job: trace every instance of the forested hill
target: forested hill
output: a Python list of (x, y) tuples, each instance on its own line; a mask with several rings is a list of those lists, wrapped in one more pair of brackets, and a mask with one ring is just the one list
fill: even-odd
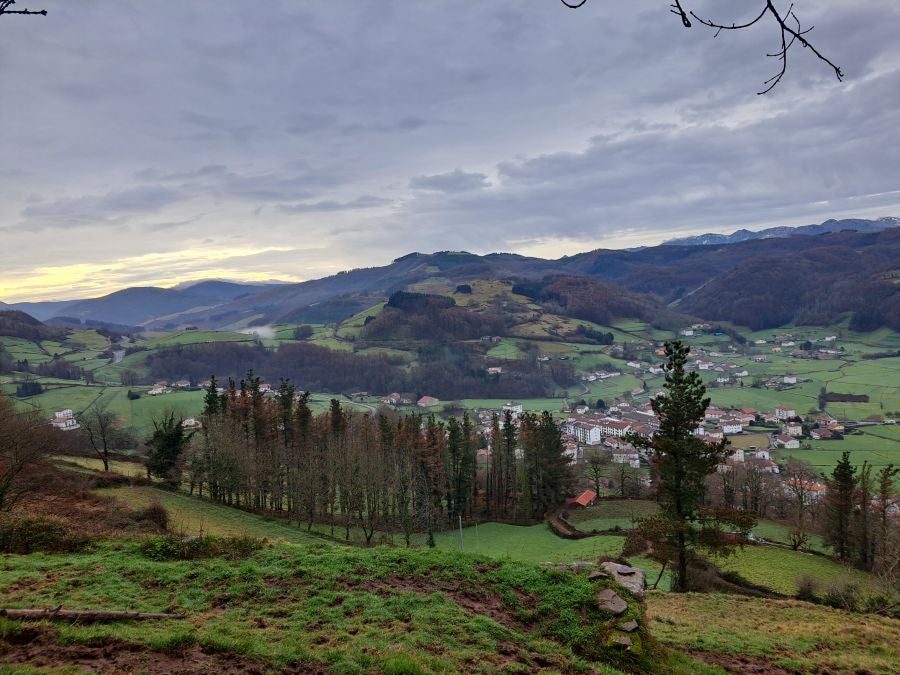
[[(854, 326), (865, 331), (884, 325), (900, 330), (900, 285), (895, 283), (900, 267), (900, 227), (874, 232), (846, 232), (752, 240), (738, 243), (703, 246), (663, 245), (635, 251), (597, 250), (552, 261), (509, 254), (476, 255), (464, 253), (411, 254), (382, 267), (354, 270), (319, 280), (282, 286), (191, 316), (192, 320), (214, 328), (250, 319), (261, 323), (280, 321), (338, 321), (386, 299), (395, 292), (432, 280), (458, 285), (477, 279), (542, 280), (549, 276), (586, 277), (613, 285), (621, 295), (625, 291), (646, 295), (678, 312), (710, 320), (730, 321), (755, 328), (774, 327), (792, 321), (826, 325), (848, 313), (855, 315)], [(567, 282), (567, 294), (587, 297), (587, 292), (574, 293), (572, 281)], [(620, 315), (633, 316), (634, 304), (628, 312), (619, 310)], [(592, 283), (584, 279), (585, 290)]]
[(825, 326), (849, 315), (856, 330), (871, 330), (884, 325), (900, 331), (900, 226), (871, 232), (846, 231), (768, 238), (700, 246), (667, 244), (631, 251), (601, 249), (553, 260), (502, 253), (477, 255), (465, 252), (411, 253), (383, 266), (353, 270), (308, 282), (262, 287), (217, 283), (177, 289), (144, 288), (126, 289), (101, 298), (66, 304), (65, 316), (168, 330), (194, 325), (206, 328), (236, 328), (274, 323), (338, 323), (386, 301), (397, 291), (418, 291), (436, 286), (446, 289), (480, 280), (502, 280), (514, 284), (540, 283), (533, 299), (542, 305), (555, 304), (556, 313), (606, 324), (609, 317), (645, 317), (651, 312), (656, 320), (668, 323), (675, 313), (713, 321), (727, 321), (757, 329), (775, 327), (792, 321)]

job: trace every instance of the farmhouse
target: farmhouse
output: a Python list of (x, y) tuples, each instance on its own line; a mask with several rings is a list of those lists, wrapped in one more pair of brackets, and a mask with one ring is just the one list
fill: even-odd
[(783, 383), (788, 385), (792, 385), (797, 384), (797, 377), (794, 375), (784, 375), (783, 378)]
[(789, 422), (785, 424), (783, 429), (785, 433), (791, 436), (797, 437), (801, 437), (803, 434), (803, 426), (799, 423), (793, 422)]
[(799, 449), (800, 444), (798, 439), (788, 435), (780, 434), (775, 436), (773, 440), (776, 446), (776, 447), (788, 449)]
[(613, 463), (621, 464), (625, 464), (633, 468), (640, 468), (640, 457), (639, 453), (632, 451), (625, 451), (621, 450), (619, 451), (615, 451), (611, 454)]
[(754, 463), (762, 472), (775, 474), (779, 473), (779, 469), (777, 464), (774, 461), (762, 459), (764, 460), (755, 460)]
[(435, 406), (439, 404), (440, 400), (434, 397), (425, 395), (421, 397), (417, 402), (417, 406), (425, 408)]
[(778, 405), (780, 406), (776, 406), (775, 411), (776, 418), (780, 420), (785, 420), (791, 418), (796, 417), (796, 410), (786, 407)]
[(586, 508), (594, 505), (597, 495), (593, 490), (586, 490), (579, 495), (569, 500), (567, 503), (569, 507), (578, 508)]
[(830, 429), (824, 428), (815, 428), (810, 431), (810, 437), (815, 440), (828, 440), (833, 439), (835, 435)]
[(743, 432), (743, 423), (737, 419), (725, 419), (721, 421), (721, 427), (724, 434), (739, 434)]
[(62, 431), (71, 431), (79, 429), (80, 425), (75, 418), (72, 409), (65, 409), (54, 413), (54, 417), (50, 423), (53, 427)]
[(821, 502), (824, 498), (827, 492), (827, 487), (823, 484), (808, 480), (792, 478), (784, 480), (783, 489), (786, 494), (796, 497), (800, 497), (804, 504), (812, 504)]

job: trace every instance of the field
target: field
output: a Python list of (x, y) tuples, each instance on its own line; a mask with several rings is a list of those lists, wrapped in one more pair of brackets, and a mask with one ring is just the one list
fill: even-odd
[(658, 511), (657, 503), (643, 500), (600, 500), (595, 506), (583, 509), (569, 509), (569, 520), (577, 527), (583, 531), (588, 532), (595, 530), (602, 531), (614, 528), (629, 529), (633, 527), (635, 519), (655, 515)]
[(769, 600), (717, 594), (673, 594), (651, 593), (647, 601), (647, 614), (654, 636), (664, 644), (727, 667), (733, 672), (773, 672), (767, 668), (777, 668), (796, 673), (895, 673), (900, 659), (900, 621), (862, 615), (850, 617), (844, 612), (797, 601)]
[(302, 529), (274, 519), (268, 519), (233, 508), (226, 507), (186, 495), (151, 487), (146, 486), (98, 489), (98, 493), (108, 496), (112, 496), (133, 508), (145, 507), (156, 501), (163, 505), (170, 517), (170, 529), (194, 536), (202, 534), (221, 536), (252, 536), (291, 544), (314, 543), (321, 540)]
[(756, 545), (748, 545), (731, 556), (715, 561), (722, 569), (738, 572), (742, 576), (753, 583), (768, 587), (786, 595), (794, 595), (797, 591), (797, 578), (807, 575), (816, 579), (825, 585), (839, 581), (855, 581), (864, 589), (871, 588), (875, 579), (870, 575), (854, 568), (841, 565), (825, 557), (775, 547)]
[[(8, 556), (0, 570), (0, 602), (7, 607), (58, 606), (181, 613), (185, 617), (147, 622), (30, 624), (0, 619), (5, 662), (28, 662), (39, 671), (76, 660), (84, 667), (96, 664), (116, 672), (191, 668), (202, 672), (291, 668), (298, 671), (409, 673), (495, 671), (518, 665), (518, 670), (621, 672), (608, 664), (614, 662), (627, 669), (648, 669), (652, 662), (667, 672), (697, 672), (694, 668), (663, 667), (669, 657), (650, 646), (641, 649), (643, 632), (631, 633), (636, 651), (625, 652), (605, 646), (613, 624), (594, 604), (595, 585), (584, 577), (463, 554), (391, 549), (363, 550), (318, 543), (305, 546), (279, 545), (262, 550), (243, 560), (215, 559), (165, 562), (148, 559), (135, 544), (115, 541), (82, 554)], [(640, 617), (634, 608), (621, 618)]]

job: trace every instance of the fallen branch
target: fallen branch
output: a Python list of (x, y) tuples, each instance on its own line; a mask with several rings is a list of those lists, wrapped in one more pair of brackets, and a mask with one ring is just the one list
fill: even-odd
[(0, 608), (0, 616), (12, 619), (35, 620), (69, 620), (89, 622), (154, 619), (182, 619), (183, 615), (171, 613), (161, 613), (130, 611), (102, 610), (67, 610), (57, 607), (58, 608), (10, 609)]

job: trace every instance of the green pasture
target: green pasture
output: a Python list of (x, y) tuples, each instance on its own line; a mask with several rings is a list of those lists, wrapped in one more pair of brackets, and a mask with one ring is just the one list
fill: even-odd
[(228, 331), (201, 330), (172, 333), (149, 341), (144, 345), (150, 348), (209, 343), (214, 342), (254, 342), (256, 337), (248, 334)]
[(657, 514), (659, 510), (657, 503), (645, 500), (600, 500), (594, 506), (582, 509), (573, 508), (568, 510), (570, 522), (584, 532), (609, 530), (614, 528), (627, 529), (633, 528), (635, 520)]
[(317, 537), (308, 534), (301, 528), (281, 520), (266, 518), (231, 507), (224, 506), (202, 499), (149, 486), (135, 486), (97, 489), (96, 493), (114, 497), (133, 509), (144, 508), (154, 502), (159, 502), (168, 511), (171, 530), (190, 535), (205, 534), (219, 536), (251, 536), (295, 544), (311, 543), (322, 541)]
[(753, 583), (768, 587), (786, 595), (794, 595), (797, 591), (797, 579), (805, 575), (818, 580), (824, 584), (843, 581), (855, 581), (864, 589), (874, 588), (875, 580), (872, 575), (852, 567), (842, 565), (826, 557), (792, 550), (760, 545), (748, 545), (728, 557), (716, 559), (716, 563), (723, 569), (736, 572)]

